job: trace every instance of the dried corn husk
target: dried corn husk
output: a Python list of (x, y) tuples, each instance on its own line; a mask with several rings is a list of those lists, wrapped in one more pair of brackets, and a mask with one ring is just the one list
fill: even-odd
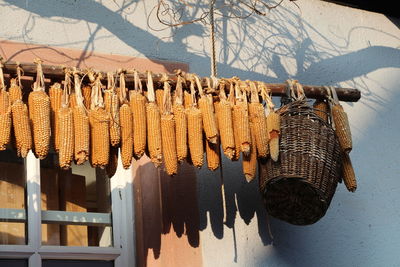
[(171, 89), (166, 75), (164, 75), (163, 80), (164, 80), (163, 112), (161, 118), (161, 125), (162, 145), (162, 149), (165, 168), (168, 175), (172, 175), (177, 174), (178, 168), (177, 149), (176, 145), (175, 124), (174, 113), (173, 115), (172, 110)]
[(269, 139), (267, 129), (267, 124), (265, 116), (265, 111), (263, 105), (259, 101), (259, 97), (258, 93), (257, 88), (254, 82), (250, 82), (251, 92), (251, 102), (249, 105), (249, 111), (250, 121), (252, 124), (252, 128), (254, 139), (253, 137), (252, 142), (255, 142), (257, 150), (257, 156), (263, 158), (267, 157), (269, 153), (268, 145)]
[(183, 105), (183, 86), (182, 88), (183, 79), (180, 75), (177, 78), (177, 83), (175, 93), (175, 100), (173, 104), (173, 113), (175, 122), (176, 150), (178, 162), (182, 162), (187, 156), (188, 151), (187, 146), (188, 146), (187, 139), (187, 121), (185, 109)]
[(272, 101), (271, 96), (267, 94), (264, 95), (264, 101), (265, 99), (268, 109), (268, 114), (266, 118), (267, 126), (267, 130), (269, 138), (269, 148), (270, 156), (273, 161), (278, 161), (279, 155), (279, 147), (280, 125), (280, 115), (274, 111), (274, 105)]
[(11, 110), (9, 94), (6, 90), (6, 87), (4, 81), (3, 71), (2, 68), (3, 66), (0, 62), (0, 150), (5, 150), (8, 143), (10, 143), (11, 139), (11, 129), (12, 125), (11, 118)]
[(252, 137), (251, 144), (251, 150), (249, 154), (247, 155), (244, 154), (242, 160), (242, 164), (243, 172), (245, 176), (247, 182), (251, 181), (255, 178), (257, 169), (257, 147), (254, 141), (255, 137), (254, 130), (254, 126), (252, 122), (250, 122), (251, 134), (251, 139)]
[(81, 90), (81, 84), (80, 79), (77, 73), (74, 73), (75, 94), (76, 100), (76, 105), (73, 109), (74, 133), (74, 159), (77, 165), (82, 164), (87, 161), (89, 157), (90, 141), (90, 133), (89, 118), (87, 114), (87, 110), (85, 106)]
[(51, 128), (50, 117), (50, 100), (49, 96), (45, 92), (45, 87), (44, 78), (43, 74), (40, 60), (34, 60), (37, 65), (37, 76), (33, 86), (33, 91), (29, 95), (28, 99), (29, 109), (30, 118), (32, 126), (34, 149), (35, 156), (41, 159), (45, 159), (49, 151), (50, 145)]
[(143, 94), (142, 85), (137, 71), (134, 71), (135, 89), (130, 92), (130, 107), (132, 111), (133, 118), (134, 152), (134, 156), (138, 159), (143, 155), (146, 148), (147, 130), (146, 109), (146, 105), (147, 101), (145, 96)]
[(148, 78), (147, 87), (148, 97), (149, 103), (146, 104), (146, 108), (147, 130), (148, 128), (147, 135), (147, 140), (150, 159), (157, 168), (162, 164), (162, 149), (161, 126), (161, 115), (158, 107), (155, 101), (155, 97), (154, 86), (151, 72), (148, 72)]

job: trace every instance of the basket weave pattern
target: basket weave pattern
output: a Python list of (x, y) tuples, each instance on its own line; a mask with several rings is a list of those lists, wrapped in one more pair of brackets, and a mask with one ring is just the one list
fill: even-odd
[(281, 131), (279, 161), (274, 163), (270, 158), (265, 162), (261, 162), (260, 175), (260, 187), (268, 213), (273, 216), (293, 224), (300, 225), (312, 224), (324, 216), (334, 194), (339, 180), (342, 166), (340, 148), (337, 138), (331, 126), (325, 122), (314, 113), (312, 108), (307, 105), (305, 101), (295, 101), (284, 107), (281, 111)]

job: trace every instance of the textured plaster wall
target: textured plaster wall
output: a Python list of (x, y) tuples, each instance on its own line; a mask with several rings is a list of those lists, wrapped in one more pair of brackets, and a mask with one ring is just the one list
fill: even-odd
[[(353, 194), (347, 192), (343, 185), (339, 185), (337, 192), (325, 217), (314, 225), (303, 227), (294, 226), (269, 218), (263, 208), (257, 189), (257, 180), (247, 184), (242, 176), (240, 163), (231, 163), (225, 160), (222, 170), (225, 183), (225, 212), (220, 191), (221, 170), (211, 174), (205, 167), (197, 172), (197, 196), (198, 200), (200, 245), (204, 266), (399, 266), (400, 226), (400, 158), (399, 154), (400, 112), (397, 107), (400, 100), (400, 38), (399, 21), (380, 14), (372, 13), (315, 0), (297, 0), (297, 6), (289, 2), (269, 13), (267, 17), (252, 17), (244, 21), (218, 18), (217, 41), (219, 76), (229, 77), (235, 75), (245, 79), (255, 79), (273, 82), (282, 82), (289, 78), (295, 78), (306, 84), (320, 84), (359, 88), (362, 92), (362, 98), (357, 104), (343, 103), (350, 119), (355, 147), (351, 154), (358, 179), (359, 189)], [(187, 26), (174, 30), (154, 31), (147, 26), (146, 17), (150, 15), (155, 1), (89, 1), (0, 0), (0, 39), (80, 49), (88, 51), (188, 62), (191, 71), (203, 75), (209, 75), (209, 47), (208, 28), (200, 24)], [(160, 29), (153, 15), (149, 23), (152, 28)], [(161, 245), (161, 256), (165, 251)]]

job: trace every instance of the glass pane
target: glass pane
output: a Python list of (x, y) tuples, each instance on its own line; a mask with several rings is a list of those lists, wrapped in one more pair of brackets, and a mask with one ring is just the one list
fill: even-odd
[(114, 262), (112, 261), (101, 261), (81, 260), (43, 260), (42, 265), (42, 267), (114, 267)]
[(15, 267), (28, 267), (28, 261), (24, 259), (0, 259), (0, 266)]
[(105, 247), (112, 246), (111, 207), (111, 203), (110, 182), (104, 170), (93, 168), (87, 163), (80, 165), (73, 165), (70, 170), (61, 170), (57, 165), (55, 156), (50, 156), (41, 163), (42, 221), (42, 245), (49, 245), (74, 246), (98, 246)]
[(21, 245), (26, 244), (26, 209), (25, 211), (26, 203), (25, 197), (26, 179), (24, 161), (23, 159), (16, 156), (16, 152), (10, 149), (4, 151), (0, 151), (0, 244), (5, 245)]

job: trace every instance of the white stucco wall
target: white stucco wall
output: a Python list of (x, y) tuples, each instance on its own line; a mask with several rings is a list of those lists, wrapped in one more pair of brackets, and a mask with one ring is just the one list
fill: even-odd
[[(200, 236), (204, 266), (400, 266), (400, 226), (400, 158), (399, 154), (400, 112), (397, 107), (400, 100), (400, 36), (399, 21), (392, 20), (383, 15), (341, 6), (316, 0), (297, 0), (297, 6), (288, 2), (269, 13), (267, 17), (252, 17), (247, 20), (228, 20), (219, 18), (217, 40), (219, 76), (227, 77), (234, 76), (271, 82), (282, 82), (289, 78), (295, 78), (305, 84), (330, 85), (359, 88), (363, 98), (357, 103), (343, 103), (349, 116), (353, 135), (354, 147), (351, 155), (358, 179), (359, 187), (355, 194), (348, 193), (343, 185), (339, 185), (337, 192), (325, 217), (314, 225), (303, 227), (289, 225), (268, 217), (262, 205), (257, 189), (257, 180), (247, 184), (241, 175), (241, 163), (230, 163), (225, 159), (223, 169), (227, 204), (226, 223), (222, 221), (223, 211), (219, 187), (220, 171), (212, 173), (204, 168), (198, 172), (198, 193), (200, 213)], [(146, 20), (156, 1), (88, 1), (0, 0), (0, 39), (81, 49), (92, 51), (186, 62), (190, 67), (190, 71), (209, 76), (209, 49), (208, 28), (200, 24), (187, 26), (177, 29), (172, 35), (171, 30), (155, 31), (148, 27)], [(151, 27), (160, 28), (154, 17), (150, 21)]]

